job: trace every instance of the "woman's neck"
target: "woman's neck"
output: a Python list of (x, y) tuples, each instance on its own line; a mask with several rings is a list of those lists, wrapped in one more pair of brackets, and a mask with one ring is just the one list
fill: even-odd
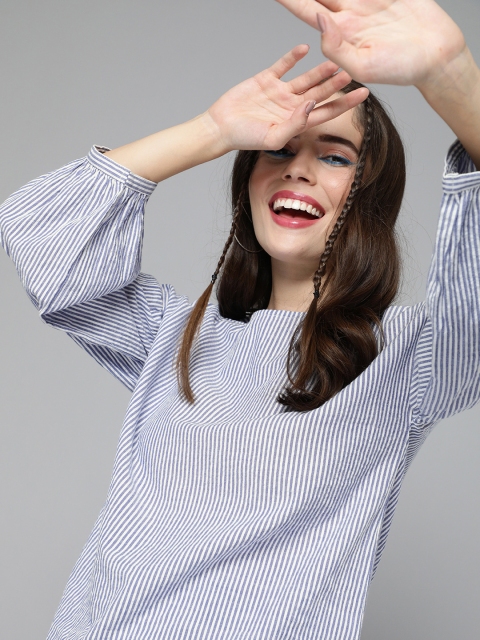
[(313, 293), (313, 274), (315, 269), (301, 265), (292, 265), (277, 261), (272, 258), (272, 290), (270, 299), (268, 309), (272, 309), (292, 311), (307, 311), (312, 299)]

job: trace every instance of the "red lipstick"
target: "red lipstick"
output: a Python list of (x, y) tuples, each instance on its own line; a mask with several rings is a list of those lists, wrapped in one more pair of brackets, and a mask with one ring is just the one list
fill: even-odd
[(272, 208), (274, 201), (280, 198), (284, 198), (288, 199), (304, 201), (308, 204), (310, 204), (314, 207), (324, 215), (325, 211), (318, 201), (317, 201), (312, 197), (307, 195), (300, 192), (295, 192), (288, 190), (282, 190), (275, 193), (271, 198), (269, 202), (270, 209)]
[[(273, 195), (269, 202), (269, 207), (273, 221), (280, 226), (295, 229), (301, 229), (314, 225), (325, 213), (324, 208), (312, 197), (302, 193), (288, 190), (281, 190)], [(320, 213), (319, 217), (310, 215), (304, 211), (293, 209), (288, 209), (285, 211), (275, 212), (273, 208), (274, 202), (279, 198), (284, 199), (298, 200), (314, 207)]]

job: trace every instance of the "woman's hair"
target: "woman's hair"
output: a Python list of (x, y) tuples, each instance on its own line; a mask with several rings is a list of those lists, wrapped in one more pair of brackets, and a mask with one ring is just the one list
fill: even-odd
[[(381, 344), (381, 317), (397, 295), (400, 273), (400, 260), (394, 226), (402, 203), (406, 177), (404, 148), (398, 132), (379, 100), (370, 93), (366, 101), (356, 108), (356, 125), (363, 130), (364, 137), (353, 183), (343, 208), (328, 238), (316, 272), (312, 277), (312, 301), (304, 318), (292, 337), (287, 360), (288, 385), (279, 395), (278, 402), (294, 410), (305, 411), (319, 407), (362, 373), (378, 354)], [(194, 400), (189, 378), (189, 363), (191, 348), (197, 334), (215, 282), (218, 276), (217, 297), (221, 316), (246, 322), (254, 311), (267, 308), (270, 299), (272, 283), (270, 256), (261, 248), (254, 234), (248, 191), (250, 177), (259, 155), (259, 151), (239, 151), (235, 159), (231, 180), (233, 219), (230, 233), (210, 284), (194, 306), (183, 335), (177, 359), (177, 369), (180, 388), (189, 402)], [(341, 93), (347, 93), (363, 86), (353, 80)]]

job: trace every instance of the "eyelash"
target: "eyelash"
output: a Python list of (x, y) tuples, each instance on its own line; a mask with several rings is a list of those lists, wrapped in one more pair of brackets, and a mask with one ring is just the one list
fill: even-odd
[[(318, 159), (322, 161), (325, 161), (332, 166), (351, 166), (355, 164), (343, 156), (336, 154), (330, 154)], [(285, 148), (276, 151), (270, 150), (264, 152), (268, 155), (275, 158), (285, 159), (286, 158), (293, 157), (294, 154), (287, 149)], [(328, 162), (328, 159), (334, 159), (336, 162)], [(286, 156), (286, 153), (291, 154)]]

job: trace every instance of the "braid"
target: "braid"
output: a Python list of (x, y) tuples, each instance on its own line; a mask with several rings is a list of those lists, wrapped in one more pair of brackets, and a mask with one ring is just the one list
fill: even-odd
[(237, 228), (238, 221), (241, 214), (241, 209), (242, 205), (241, 203), (243, 194), (241, 194), (236, 205), (234, 210), (233, 215), (232, 223), (229, 235), (224, 246), (223, 252), (218, 261), (216, 269), (212, 277), (211, 283), (214, 284), (218, 277), (220, 271), (225, 261), (226, 256), (233, 241)]
[(200, 328), (213, 288), (214, 284), (223, 265), (235, 235), (240, 214), (242, 210), (241, 206), (243, 191), (239, 197), (233, 213), (233, 217), (231, 229), (215, 271), (208, 286), (197, 301), (191, 313), (186, 326), (177, 356), (177, 374), (179, 385), (181, 392), (188, 402), (193, 403), (194, 397), (190, 382), (189, 369), (189, 363), (192, 346)]
[(338, 218), (326, 242), (324, 251), (320, 259), (318, 267), (313, 277), (314, 289), (314, 297), (317, 301), (320, 296), (320, 289), (321, 281), (325, 273), (327, 262), (333, 250), (334, 244), (343, 226), (356, 196), (362, 185), (362, 180), (367, 158), (367, 153), (371, 137), (372, 127), (373, 111), (369, 98), (364, 102), (365, 114), (365, 131), (360, 156), (358, 161), (354, 180), (351, 186), (350, 192), (346, 200), (341, 213)]

